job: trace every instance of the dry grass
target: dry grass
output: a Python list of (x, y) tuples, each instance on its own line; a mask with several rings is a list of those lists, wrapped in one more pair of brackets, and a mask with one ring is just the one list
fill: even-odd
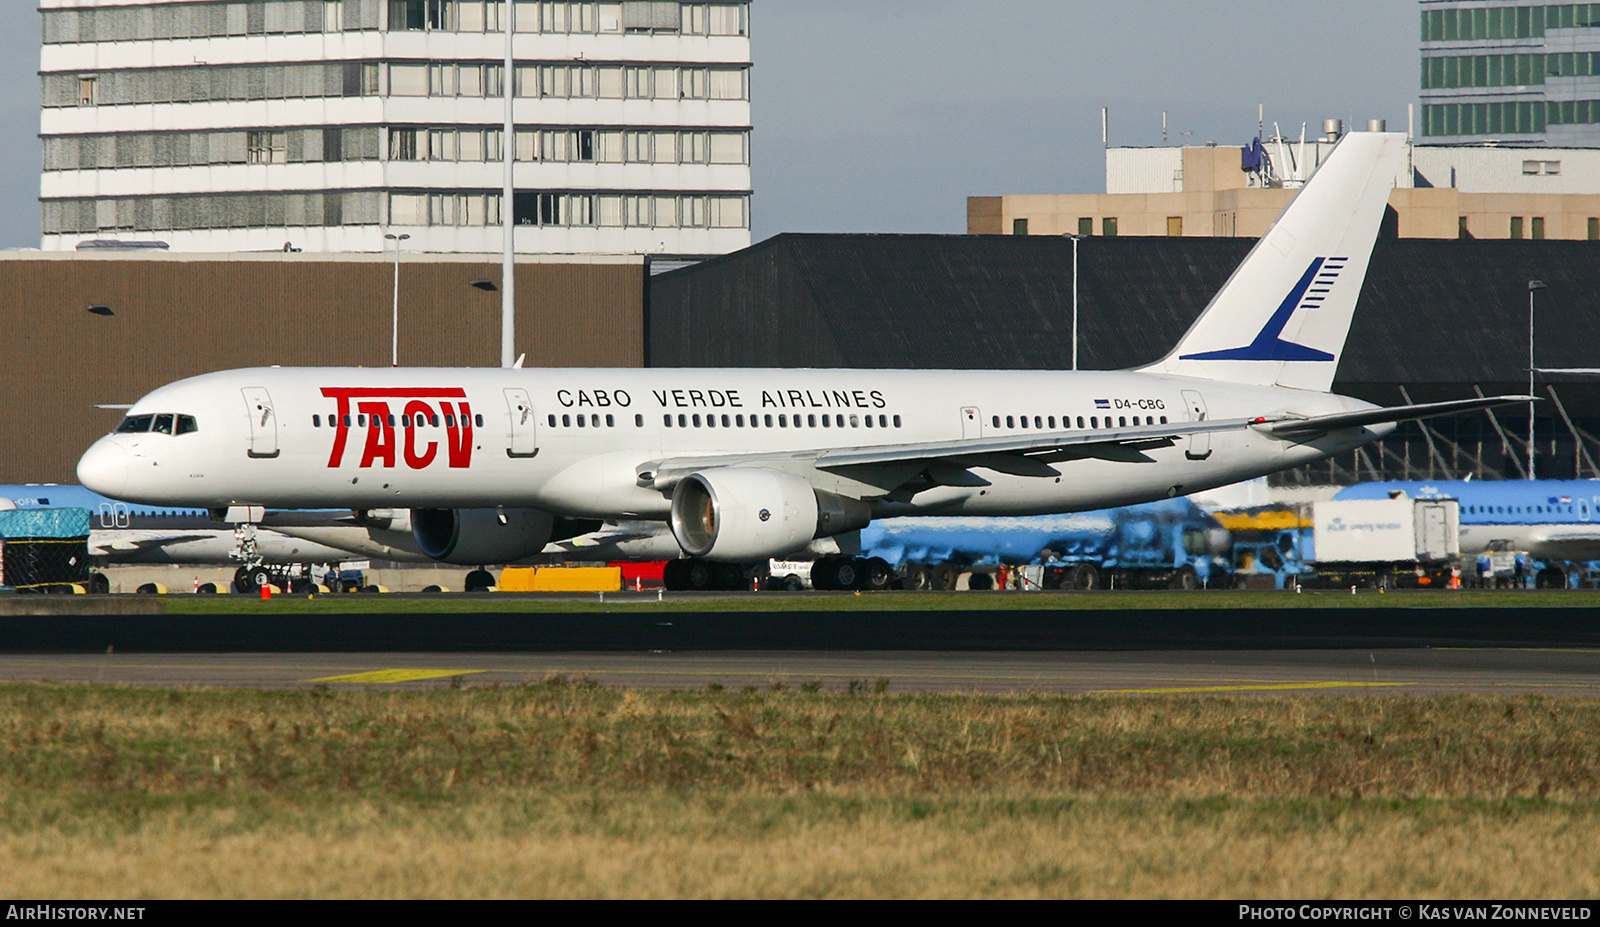
[(1534, 697), (1340, 698), (895, 696), (858, 684), (853, 692), (762, 691), (678, 693), (604, 689), (561, 678), (536, 686), (420, 692), (358, 690), (279, 692), (0, 686), (0, 892), (13, 897), (1593, 897), (1600, 883), (1600, 701)]

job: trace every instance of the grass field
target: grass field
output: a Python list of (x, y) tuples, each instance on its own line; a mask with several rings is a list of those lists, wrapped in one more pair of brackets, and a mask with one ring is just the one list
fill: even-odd
[[(161, 600), (168, 614), (252, 614), (270, 611), (288, 614), (480, 613), (531, 611), (565, 613), (618, 611), (718, 612), (1013, 610), (1083, 610), (1261, 608), (1399, 608), (1522, 607), (1545, 608), (1600, 607), (1600, 591), (1473, 591), (1463, 590), (1352, 594), (1330, 591), (1293, 593), (1248, 591), (1043, 593), (981, 592), (928, 592), (707, 594), (668, 593), (658, 602), (654, 593), (607, 594), (603, 602), (597, 595), (546, 594), (366, 595), (275, 596), (269, 603), (245, 596), (174, 595)], [(70, 610), (73, 600), (63, 597), (60, 607)]]
[(1594, 897), (1600, 886), (1600, 700), (1533, 697), (1099, 697), (896, 695), (892, 680), (687, 692), (622, 691), (560, 676), (532, 686), (405, 691), (358, 689), (282, 691), (176, 690), (19, 685), (0, 688), (0, 892), (11, 897), (840, 897), (1527, 898)]

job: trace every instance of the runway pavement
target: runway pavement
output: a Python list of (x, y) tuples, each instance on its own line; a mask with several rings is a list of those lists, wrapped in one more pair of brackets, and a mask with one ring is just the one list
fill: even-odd
[(607, 685), (670, 688), (820, 685), (825, 691), (886, 684), (890, 692), (1106, 692), (1387, 695), (1443, 692), (1600, 695), (1600, 608), (1452, 608), (1316, 609), (1241, 608), (1198, 611), (982, 611), (363, 615), (119, 616), (13, 616), (0, 620), (0, 680), (147, 685), (283, 687), (521, 685), (563, 675)]
[(1307, 694), (1385, 696), (1434, 693), (1600, 695), (1600, 650), (1482, 648), (1420, 649), (1259, 651), (926, 652), (725, 651), (693, 653), (529, 653), (69, 654), (0, 656), (0, 680), (168, 686), (228, 686), (290, 688), (320, 685), (425, 688), (539, 683), (557, 677), (612, 686), (682, 689), (819, 685), (825, 691), (876, 687), (882, 679), (890, 692), (1155, 693)]

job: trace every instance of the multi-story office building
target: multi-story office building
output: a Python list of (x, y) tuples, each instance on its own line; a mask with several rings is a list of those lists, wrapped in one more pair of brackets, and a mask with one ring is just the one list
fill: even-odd
[(642, 0), (515, 0), (515, 195), (503, 204), (505, 2), (490, 0), (42, 0), (43, 248), (61, 250), (92, 239), (161, 240), (182, 251), (380, 251), (387, 235), (406, 236), (410, 251), (499, 252), (502, 210), (511, 209), (518, 252), (706, 255), (730, 252), (750, 244), (750, 50), (749, 3)]
[(1561, 147), (1600, 147), (1600, 3), (1531, 4), (1514, 0), (1421, 0), (1421, 139), (1429, 144), (1488, 143)]
[[(1246, 170), (1251, 149), (1230, 146), (1106, 149), (1106, 193), (1093, 194), (1016, 194), (968, 197), (969, 234), (1213, 237), (1261, 237), (1298, 192), (1298, 187), (1333, 149), (1336, 136), (1302, 145), (1267, 143), (1267, 157)], [(1396, 176), (1383, 236), (1406, 238), (1558, 239), (1600, 241), (1600, 149), (1407, 145), (1407, 162)]]

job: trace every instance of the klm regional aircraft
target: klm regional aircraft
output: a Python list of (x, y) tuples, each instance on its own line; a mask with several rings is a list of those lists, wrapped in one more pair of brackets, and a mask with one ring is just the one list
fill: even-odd
[(1140, 369), (1104, 372), (697, 369), (242, 369), (202, 375), (159, 388), (136, 402), (118, 428), (88, 449), (77, 470), (84, 485), (113, 497), (155, 504), (211, 508), (230, 521), (255, 521), (264, 508), (406, 509), (417, 547), (434, 560), (471, 565), (518, 561), (606, 519), (665, 521), (684, 555), (714, 562), (744, 562), (785, 555), (888, 516), (1044, 514), (1097, 509), (1182, 495), (1309, 463), (1362, 445), (1391, 431), (1398, 421), (1527, 400), (1504, 396), (1388, 408), (1329, 393), (1405, 142), (1400, 134), (1356, 133), (1347, 136), (1166, 357)]

